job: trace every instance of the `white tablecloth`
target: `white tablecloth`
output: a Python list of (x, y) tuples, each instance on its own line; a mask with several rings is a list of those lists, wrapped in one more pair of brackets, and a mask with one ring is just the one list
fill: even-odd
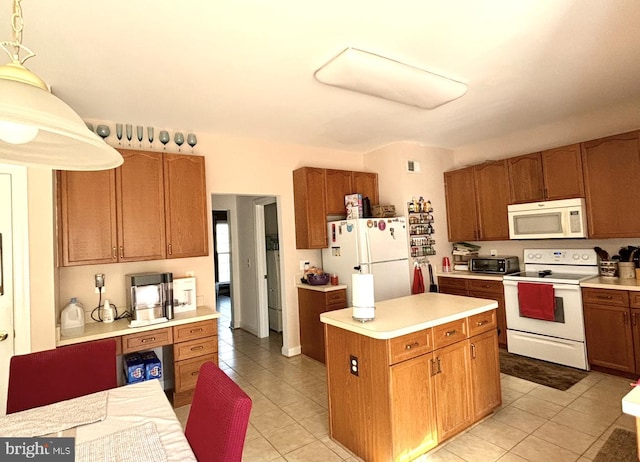
[(148, 422), (154, 422), (168, 461), (197, 461), (187, 441), (181, 426), (158, 380), (151, 380), (109, 390), (107, 405), (107, 417), (103, 421), (76, 428), (76, 445), (99, 438), (103, 436)]

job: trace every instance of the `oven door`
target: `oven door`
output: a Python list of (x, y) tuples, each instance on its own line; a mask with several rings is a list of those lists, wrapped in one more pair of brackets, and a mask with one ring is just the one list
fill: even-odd
[(508, 329), (583, 342), (585, 341), (584, 323), (582, 307), (582, 298), (579, 284), (552, 284), (556, 301), (555, 321), (550, 321), (531, 318), (521, 315), (518, 298), (518, 281), (504, 279), (506, 321)]

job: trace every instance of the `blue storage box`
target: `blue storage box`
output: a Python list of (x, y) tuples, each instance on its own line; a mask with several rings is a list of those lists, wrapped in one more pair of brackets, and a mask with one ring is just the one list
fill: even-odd
[(129, 384), (144, 381), (145, 379), (145, 368), (143, 360), (139, 353), (132, 353), (124, 355), (123, 359), (123, 363), (125, 379), (126, 383)]
[(145, 374), (145, 380), (158, 379), (162, 377), (162, 369), (161, 362), (158, 358), (154, 351), (141, 352), (142, 360), (144, 364)]

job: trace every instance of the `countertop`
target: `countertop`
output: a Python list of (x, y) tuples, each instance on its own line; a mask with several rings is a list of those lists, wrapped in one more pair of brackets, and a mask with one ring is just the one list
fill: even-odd
[(324, 323), (369, 337), (377, 339), (390, 339), (491, 310), (498, 307), (497, 301), (491, 300), (436, 293), (425, 293), (377, 302), (375, 308), (375, 320), (363, 323), (352, 319), (353, 309), (349, 308), (322, 313), (319, 318)]
[(624, 279), (613, 277), (602, 277), (598, 276), (587, 280), (580, 283), (580, 287), (594, 288), (619, 290), (640, 291), (640, 280), (634, 278)]
[(297, 283), (297, 287), (302, 289), (318, 291), (323, 292), (328, 292), (343, 289), (347, 289), (347, 285), (343, 284), (333, 285), (329, 284), (323, 285), (316, 285), (316, 286), (308, 284), (302, 283)]
[(462, 278), (471, 279), (502, 281), (504, 276), (501, 274), (494, 274), (478, 273), (467, 271), (452, 271), (450, 272), (437, 272), (435, 276), (442, 277)]
[(220, 317), (220, 313), (213, 309), (206, 306), (198, 306), (195, 310), (174, 314), (174, 318), (170, 321), (141, 327), (129, 328), (129, 319), (123, 319), (117, 320), (112, 323), (93, 322), (85, 324), (85, 330), (82, 335), (73, 337), (62, 337), (56, 342), (56, 346), (62, 346), (115, 337), (185, 324), (212, 319)]
[(622, 409), (624, 413), (638, 417), (640, 417), (640, 386), (632, 387), (632, 390), (623, 397), (622, 402)]

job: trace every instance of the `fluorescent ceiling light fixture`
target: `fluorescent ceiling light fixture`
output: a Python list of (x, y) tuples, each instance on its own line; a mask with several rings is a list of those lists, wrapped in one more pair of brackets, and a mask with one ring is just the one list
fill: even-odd
[[(11, 24), (14, 37), (13, 41), (0, 42), (0, 46), (10, 56), (10, 62), (0, 67), (0, 162), (63, 170), (101, 170), (115, 168), (123, 163), (123, 159), (119, 152), (107, 144), (97, 135), (89, 130), (80, 116), (67, 105), (51, 93), (48, 85), (22, 64), (35, 54), (21, 44), (23, 24), (20, 0), (14, 0), (14, 12), (11, 18)], [(27, 53), (24, 57), (20, 57), (21, 52)]]
[(463, 83), (375, 54), (355, 48), (348, 47), (314, 73), (315, 78), (322, 83), (425, 109), (433, 109), (463, 96), (467, 91), (467, 86)]

